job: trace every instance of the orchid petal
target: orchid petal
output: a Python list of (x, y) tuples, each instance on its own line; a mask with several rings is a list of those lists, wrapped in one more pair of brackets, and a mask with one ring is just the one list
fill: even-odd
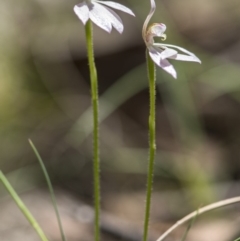
[(87, 5), (85, 1), (79, 4), (75, 5), (73, 9), (75, 13), (78, 17), (83, 23), (85, 25), (89, 18), (89, 10)]
[(107, 7), (104, 8), (106, 9), (110, 12), (109, 13), (113, 15), (114, 16), (109, 15), (109, 20), (114, 28), (120, 33), (122, 33), (124, 29), (124, 27), (121, 19), (114, 11)]
[(118, 10), (122, 11), (131, 15), (135, 16), (135, 15), (132, 11), (132, 10), (128, 8), (121, 4), (110, 1), (95, 1), (97, 2), (108, 6)]
[(162, 50), (159, 50), (151, 46), (147, 49), (149, 50), (149, 54), (152, 59), (155, 63), (156, 64), (164, 70), (175, 78), (177, 77), (177, 74), (174, 68), (166, 59), (162, 59), (162, 52), (164, 52), (165, 51), (159, 52)]
[(161, 52), (160, 52), (153, 47), (151, 46), (147, 49), (149, 50), (149, 54), (153, 61), (159, 66), (160, 66), (161, 54)]
[(161, 52), (161, 59), (171, 58), (176, 59), (176, 58), (178, 54), (178, 52), (176, 50), (168, 48), (167, 48)]
[(177, 60), (184, 61), (196, 62), (201, 63), (201, 62), (198, 57), (194, 56), (185, 55), (181, 54), (176, 54), (178, 55), (174, 56), (169, 57), (169, 58)]
[(168, 60), (164, 59), (162, 59), (161, 61), (160, 59), (160, 63), (159, 66), (164, 70), (171, 75), (176, 79), (177, 78), (177, 74), (175, 69), (174, 68), (172, 64), (170, 64)]
[[(170, 47), (178, 49), (184, 53), (188, 54), (188, 55), (193, 57), (193, 60), (185, 60), (188, 61), (192, 61), (201, 63), (201, 61), (196, 55), (189, 51), (181, 47), (169, 44), (165, 44), (161, 43), (162, 44), (154, 44), (154, 46), (161, 46), (159, 45), (163, 46)], [(182, 59), (177, 59), (180, 60), (184, 60)]]
[(106, 7), (103, 7), (99, 4), (94, 2), (90, 4), (89, 5), (89, 16), (90, 18), (95, 24), (109, 33), (111, 32), (112, 28), (111, 22), (110, 22), (108, 17), (106, 16), (109, 16), (109, 12), (104, 8)]

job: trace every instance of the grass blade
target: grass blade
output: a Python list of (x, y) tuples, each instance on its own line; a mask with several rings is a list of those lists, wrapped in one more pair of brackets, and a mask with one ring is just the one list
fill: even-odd
[(37, 150), (32, 141), (29, 138), (29, 141), (30, 145), (34, 152), (39, 162), (45, 177), (50, 193), (53, 205), (56, 215), (60, 231), (61, 235), (62, 241), (66, 241), (66, 238), (64, 233), (62, 224), (61, 220), (57, 206), (56, 200), (53, 188), (51, 183), (50, 178), (48, 174), (45, 166), (40, 155)]
[(191, 220), (189, 223), (187, 228), (181, 240), (181, 241), (185, 241), (188, 234), (196, 219), (198, 215), (198, 209), (196, 213), (196, 214)]
[(0, 170), (0, 179), (7, 190), (19, 208), (24, 215), (27, 219), (33, 228), (34, 228), (41, 239), (43, 241), (48, 241), (47, 237), (46, 236), (41, 228), (31, 213), (26, 206), (22, 201), (11, 185), (8, 181), (4, 174)]
[(162, 234), (157, 240), (157, 241), (161, 241), (165, 239), (170, 233), (183, 224), (194, 218), (197, 214), (198, 216), (202, 214), (213, 210), (219, 208), (229, 205), (233, 204), (238, 203), (240, 202), (240, 196), (236, 196), (238, 197), (235, 197), (227, 199), (210, 204), (199, 209), (189, 214), (178, 221)]

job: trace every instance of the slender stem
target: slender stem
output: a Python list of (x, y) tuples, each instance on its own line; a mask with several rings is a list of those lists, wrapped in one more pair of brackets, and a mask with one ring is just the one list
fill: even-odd
[(37, 222), (28, 209), (22, 201), (9, 182), (8, 181), (4, 174), (0, 170), (0, 179), (7, 190), (19, 208), (24, 215), (27, 219), (33, 228), (34, 228), (41, 239), (43, 241), (48, 241), (47, 237), (46, 236), (41, 228)]
[(191, 220), (188, 225), (186, 230), (181, 240), (181, 241), (185, 241), (190, 230), (194, 223), (197, 218), (198, 214), (198, 209), (196, 213), (196, 214)]
[(178, 227), (183, 224), (195, 217), (196, 215), (198, 216), (204, 213), (221, 207), (236, 203), (240, 202), (240, 196), (239, 196), (237, 197), (236, 197), (224, 200), (217, 202), (211, 204), (201, 208), (189, 214), (180, 220), (178, 221), (166, 231), (157, 239), (157, 241), (161, 241), (165, 238), (173, 231)]
[(94, 222), (95, 228), (95, 241), (99, 241), (100, 239), (100, 167), (99, 162), (100, 164), (99, 153), (99, 130), (98, 125), (99, 127), (98, 118), (99, 120), (98, 99), (98, 86), (97, 73), (94, 60), (93, 40), (92, 25), (91, 20), (86, 23), (85, 29), (87, 45), (88, 58), (89, 64), (91, 84), (92, 108), (93, 106), (93, 160), (94, 164), (93, 165), (94, 171), (93, 176), (94, 174), (94, 196), (95, 218)]
[(155, 132), (155, 104), (156, 91), (155, 74), (155, 65), (149, 55), (148, 51), (146, 51), (147, 59), (148, 71), (149, 85), (150, 103), (149, 124), (149, 153), (147, 181), (146, 203), (145, 210), (144, 228), (143, 241), (147, 241), (148, 235), (148, 230), (150, 213), (151, 201), (152, 190), (154, 171), (154, 162), (156, 149), (155, 136), (156, 136)]
[(29, 139), (30, 146), (31, 146), (39, 162), (45, 177), (50, 193), (53, 205), (56, 215), (58, 223), (58, 224), (60, 230), (62, 241), (66, 241), (66, 238), (64, 233), (62, 224), (60, 216), (58, 209), (54, 192), (51, 182), (50, 178), (47, 171), (42, 159), (35, 146), (31, 140)]

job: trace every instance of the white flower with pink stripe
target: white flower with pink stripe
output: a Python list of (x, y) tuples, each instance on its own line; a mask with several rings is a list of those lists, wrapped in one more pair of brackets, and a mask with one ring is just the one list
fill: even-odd
[[(160, 43), (155, 43), (154, 41), (154, 37), (159, 37), (163, 39), (161, 40), (166, 40), (166, 35), (165, 33), (166, 29), (166, 25), (162, 23), (155, 23), (151, 25), (148, 28), (148, 24), (155, 11), (156, 7), (155, 2), (154, 0), (150, 0), (151, 2), (151, 9), (144, 23), (142, 32), (143, 38), (148, 49), (149, 53), (150, 56), (155, 63), (157, 65), (175, 78), (177, 78), (177, 74), (175, 69), (173, 66), (167, 59), (171, 59), (183, 61), (188, 61), (201, 63), (200, 59), (194, 54), (187, 50), (181, 47), (173, 45)], [(183, 53), (181, 55), (179, 51)]]

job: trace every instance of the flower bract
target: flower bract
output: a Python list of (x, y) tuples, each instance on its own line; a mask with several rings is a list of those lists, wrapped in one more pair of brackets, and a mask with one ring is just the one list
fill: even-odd
[(82, 22), (83, 22), (84, 26), (89, 19), (101, 28), (110, 33), (112, 30), (112, 28), (115, 28), (119, 33), (123, 33), (124, 27), (121, 19), (111, 8), (122, 11), (131, 15), (135, 16), (133, 12), (128, 8), (121, 4), (114, 2), (110, 1), (92, 0), (86, 0), (74, 6), (74, 11), (78, 17)]

